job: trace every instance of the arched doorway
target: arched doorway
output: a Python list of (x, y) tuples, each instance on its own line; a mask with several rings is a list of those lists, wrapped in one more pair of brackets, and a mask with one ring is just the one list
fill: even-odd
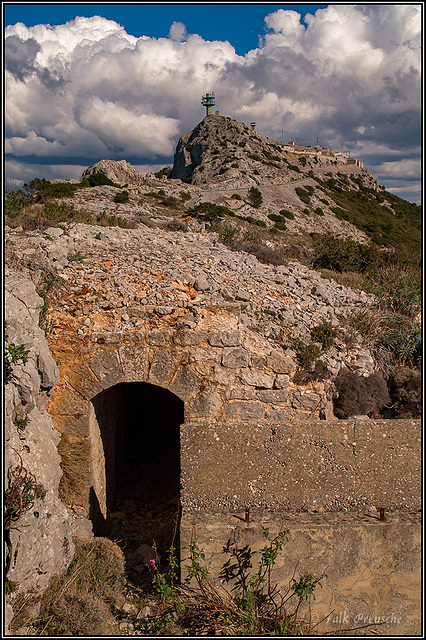
[(166, 389), (143, 382), (118, 383), (101, 392), (91, 400), (102, 441), (105, 468), (107, 518), (103, 518), (96, 506), (96, 497), (93, 492), (91, 514), (95, 535), (104, 535), (121, 541), (130, 551), (138, 545), (155, 543), (160, 553), (168, 548), (174, 538), (174, 546), (178, 549), (178, 528), (176, 524), (178, 516), (180, 489), (180, 426), (184, 421), (184, 402), (174, 394)]

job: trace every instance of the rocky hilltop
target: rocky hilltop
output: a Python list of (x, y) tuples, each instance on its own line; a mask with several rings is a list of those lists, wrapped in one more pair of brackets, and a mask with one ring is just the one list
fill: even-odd
[[(377, 331), (394, 321), (372, 289), (364, 286), (366, 264), (397, 253), (411, 232), (415, 247), (418, 215), (382, 189), (361, 163), (325, 148), (284, 144), (259, 136), (254, 129), (224, 116), (209, 116), (178, 141), (173, 166), (154, 174), (141, 174), (125, 161), (101, 160), (83, 172), (81, 181), (34, 181), (26, 191), (10, 196), (6, 204), (5, 247), (6, 318), (5, 345), (9, 370), (6, 381), (6, 484), (13, 494), (17, 476), (37, 477), (27, 513), (15, 512), (28, 529), (9, 532), (8, 580), (26, 590), (45, 587), (51, 575), (69, 565), (73, 548), (72, 533), (90, 535), (90, 490), (97, 490), (101, 509), (105, 494), (101, 444), (87, 406), (95, 395), (124, 382), (145, 382), (169, 389), (185, 402), (185, 419), (219, 419), (235, 426), (254, 419), (273, 423), (328, 420), (343, 418), (418, 417), (418, 404), (411, 402), (419, 387), (419, 373), (406, 370), (407, 390), (401, 393), (401, 373)], [(397, 329), (417, 336), (420, 319), (414, 296), (406, 321), (399, 310)], [(48, 559), (41, 563), (28, 539), (49, 547)], [(85, 461), (82, 473), (73, 471), (75, 451)], [(414, 363), (417, 345), (401, 363)], [(325, 246), (329, 263), (324, 264)]]

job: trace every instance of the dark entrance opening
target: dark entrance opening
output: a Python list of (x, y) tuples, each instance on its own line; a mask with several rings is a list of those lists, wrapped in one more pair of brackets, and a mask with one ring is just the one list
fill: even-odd
[(126, 555), (142, 544), (152, 545), (154, 540), (159, 552), (163, 552), (173, 543), (178, 550), (178, 520), (180, 489), (180, 426), (184, 421), (184, 402), (166, 389), (146, 383), (120, 383), (98, 394), (92, 401), (102, 440), (105, 458), (107, 519), (96, 517), (95, 511), (92, 520), (95, 535), (104, 535), (121, 542)]

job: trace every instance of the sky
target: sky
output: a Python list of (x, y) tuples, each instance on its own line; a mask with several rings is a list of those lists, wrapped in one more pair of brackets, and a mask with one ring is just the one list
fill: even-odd
[(79, 178), (85, 168), (104, 158), (128, 160), (138, 171), (154, 171), (171, 164), (178, 138), (194, 128), (206, 115), (200, 98), (211, 90), (216, 96), (215, 111), (247, 124), (255, 120), (258, 133), (280, 141), (294, 140), (300, 144), (321, 144), (361, 160), (383, 187), (411, 202), (421, 203), (421, 45), (422, 4), (368, 3), (316, 5), (309, 4), (213, 3), (194, 4), (142, 3), (112, 4), (3, 3), (5, 65), (4, 76), (4, 132), (5, 176), (7, 185), (17, 187), (35, 178)]

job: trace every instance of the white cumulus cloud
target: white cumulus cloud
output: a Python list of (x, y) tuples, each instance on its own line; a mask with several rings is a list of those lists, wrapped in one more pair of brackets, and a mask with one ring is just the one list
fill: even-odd
[(205, 40), (197, 34), (188, 34), (184, 23), (173, 22), (167, 38), (134, 37), (116, 22), (97, 16), (89, 18), (79, 17), (59, 26), (39, 25), (30, 28), (20, 23), (6, 27), (5, 48), (5, 104), (6, 150), (12, 159), (52, 156), (52, 163), (68, 165), (73, 157), (78, 165), (84, 157), (94, 161), (103, 157), (138, 159), (138, 164), (154, 164), (172, 156), (178, 137), (193, 128), (205, 115), (200, 102), (206, 91), (215, 91), (216, 107), (224, 115), (247, 122), (254, 120), (260, 133), (268, 131), (269, 137), (296, 139), (302, 143), (319, 137), (320, 143), (336, 149), (351, 149), (355, 155), (375, 147), (382, 150), (381, 163), (390, 162), (395, 154), (412, 153), (413, 148), (420, 150), (421, 61), (420, 52), (421, 6), (413, 4), (336, 4), (307, 15), (303, 23), (297, 11), (278, 9), (264, 18), (267, 32), (257, 48), (240, 57), (229, 42)]

